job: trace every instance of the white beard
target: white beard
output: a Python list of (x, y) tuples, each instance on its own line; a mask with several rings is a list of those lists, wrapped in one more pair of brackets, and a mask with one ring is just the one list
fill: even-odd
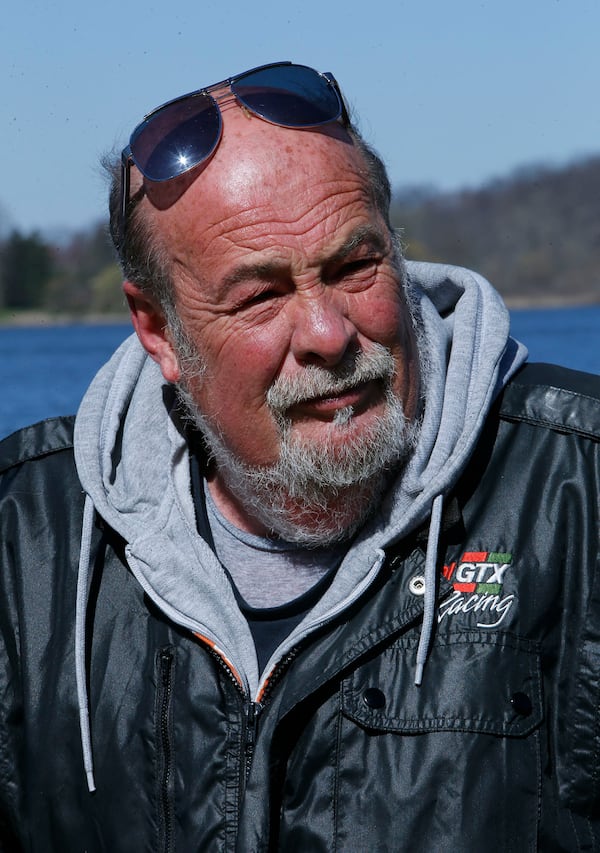
[[(329, 370), (310, 365), (290, 380), (279, 376), (267, 393), (267, 403), (279, 428), (281, 437), (279, 458), (273, 465), (252, 467), (241, 460), (228, 448), (218, 430), (199, 410), (188, 390), (198, 378), (198, 374), (186, 376), (178, 390), (193, 422), (203, 435), (221, 480), (246, 512), (262, 524), (267, 531), (288, 541), (315, 547), (334, 543), (351, 537), (379, 504), (390, 473), (405, 461), (415, 447), (419, 423), (406, 420), (401, 402), (393, 392), (394, 361), (389, 349), (374, 343), (367, 352), (360, 351)], [(295, 404), (318, 397), (331, 397), (371, 380), (381, 381), (385, 394), (384, 410), (366, 426), (356, 424), (352, 405), (341, 409), (330, 423), (323, 424), (318, 440), (302, 438), (285, 412)]]

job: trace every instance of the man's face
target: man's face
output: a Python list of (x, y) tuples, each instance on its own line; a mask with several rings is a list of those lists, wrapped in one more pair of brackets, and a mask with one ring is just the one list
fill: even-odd
[[(268, 398), (270, 388), (288, 382), (302, 384), (313, 366), (336, 372), (380, 344), (390, 351), (395, 369), (392, 388), (410, 419), (416, 412), (418, 392), (417, 356), (411, 322), (395, 267), (391, 237), (367, 190), (361, 157), (350, 143), (323, 134), (282, 129), (245, 116), (238, 108), (227, 112), (223, 140), (212, 162), (176, 204), (156, 216), (160, 237), (171, 258), (177, 310), (185, 332), (202, 356), (205, 369), (202, 377), (184, 377), (197, 407), (231, 453), (248, 466), (269, 466), (278, 460), (282, 439), (281, 423)], [(309, 446), (327, 441), (332, 451), (372, 428), (387, 406), (383, 381), (373, 378), (334, 394), (309, 396), (283, 412), (292, 437)]]

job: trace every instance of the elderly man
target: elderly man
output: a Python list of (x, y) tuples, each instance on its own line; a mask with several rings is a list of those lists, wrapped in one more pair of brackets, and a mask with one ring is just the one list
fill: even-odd
[(599, 380), (558, 368), (525, 365), (525, 350), (509, 337), (507, 312), (488, 282), (465, 270), (404, 262), (388, 220), (389, 188), (382, 165), (352, 126), (335, 80), (303, 66), (279, 62), (165, 104), (139, 125), (115, 172), (111, 195), (112, 233), (119, 252), (135, 331), (94, 380), (75, 419), (48, 421), (10, 437), (0, 447), (1, 602), (0, 833), (6, 849), (40, 851), (340, 850), (473, 851), (584, 850), (600, 844), (598, 761), (600, 742)]

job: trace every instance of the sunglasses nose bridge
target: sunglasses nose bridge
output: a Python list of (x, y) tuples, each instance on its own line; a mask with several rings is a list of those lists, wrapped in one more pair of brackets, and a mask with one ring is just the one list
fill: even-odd
[(221, 120), (224, 113), (233, 107), (236, 106), (242, 109), (248, 109), (232, 88), (230, 83), (220, 84), (219, 90), (210, 92), (210, 93), (221, 115)]

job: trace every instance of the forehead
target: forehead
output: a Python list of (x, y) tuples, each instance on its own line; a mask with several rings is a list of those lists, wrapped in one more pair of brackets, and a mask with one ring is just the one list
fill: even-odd
[(156, 228), (166, 250), (174, 260), (184, 253), (210, 252), (216, 241), (224, 243), (218, 251), (223, 251), (229, 241), (253, 250), (295, 240), (304, 247), (312, 240), (334, 237), (339, 229), (353, 229), (376, 217), (365, 164), (361, 153), (341, 128), (334, 126), (333, 133), (292, 130), (274, 126), (254, 117), (249, 118), (237, 107), (225, 114), (223, 139), (215, 156), (176, 203), (164, 211), (152, 211)]

